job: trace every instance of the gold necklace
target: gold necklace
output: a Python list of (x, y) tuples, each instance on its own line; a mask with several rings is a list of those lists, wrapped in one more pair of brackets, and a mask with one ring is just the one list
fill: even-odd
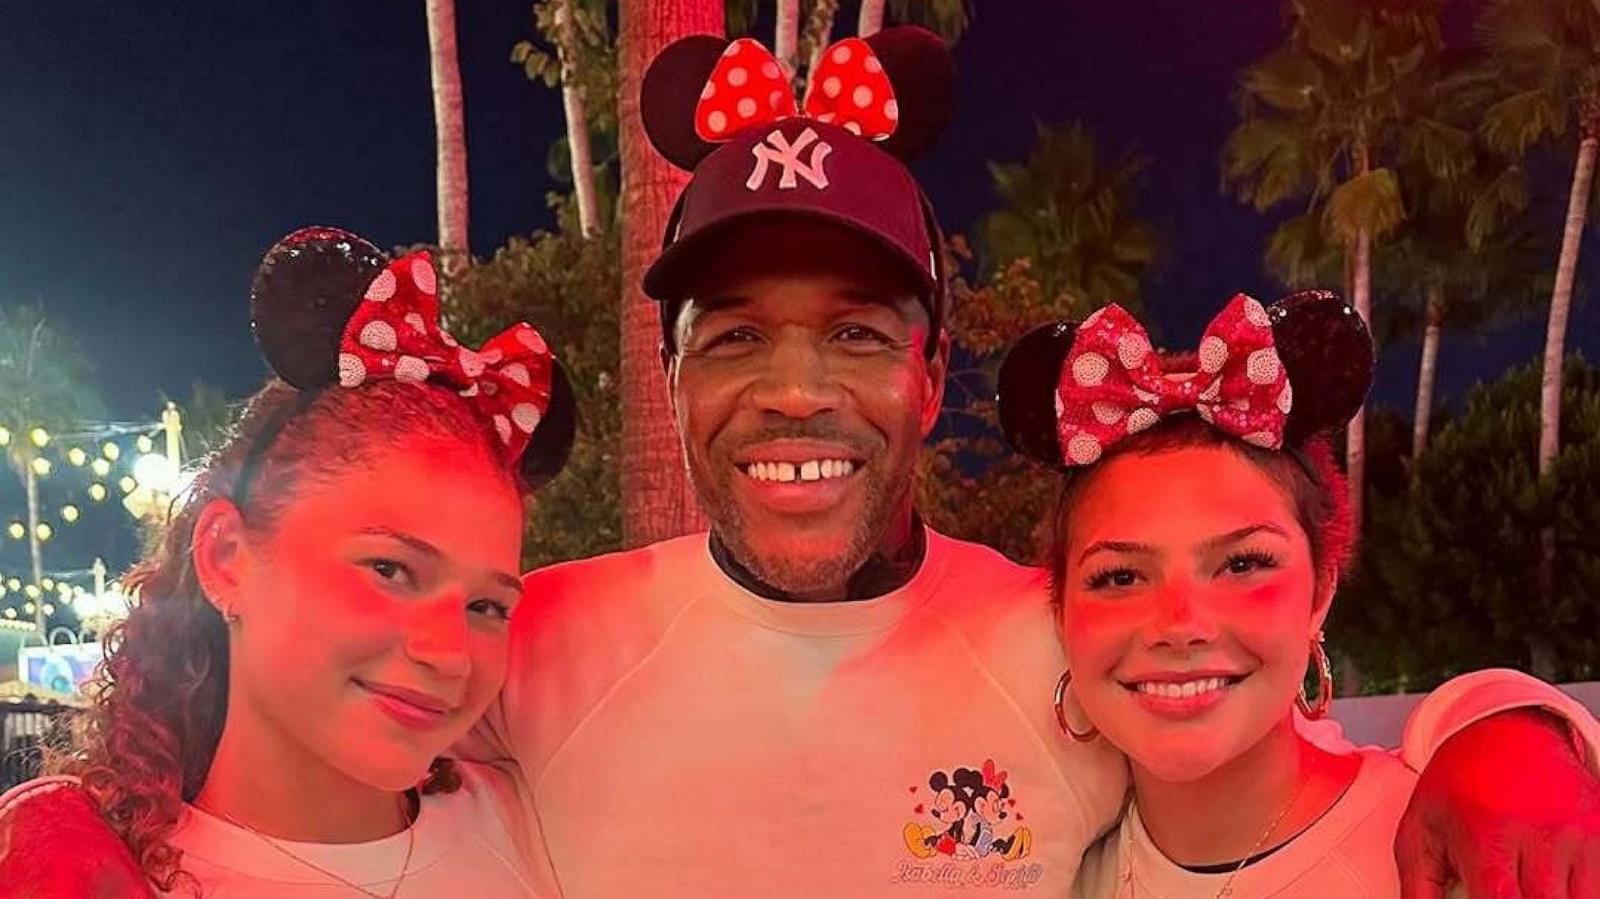
[[(220, 810), (209, 810), (195, 803), (199, 807), (215, 814), (236, 826), (254, 835), (285, 856), (373, 899), (394, 899), (407, 874), (415, 843), (415, 821), (402, 805), (402, 817), (407, 823), (408, 845), (401, 868), (391, 889), (387, 894), (374, 892), (289, 850), (274, 839)], [(401, 802), (406, 803), (405, 795), (401, 793)]]
[[(1307, 784), (1303, 780), (1287, 803), (1267, 827), (1239, 863), (1228, 875), (1215, 899), (1223, 899), (1232, 895), (1233, 883), (1238, 875), (1251, 861), (1272, 833), (1289, 814)], [(1128, 886), (1129, 899), (1134, 898), (1132, 836), (1131, 830), (1124, 828), (1124, 854), (1127, 860), (1127, 865), (1123, 877)]]

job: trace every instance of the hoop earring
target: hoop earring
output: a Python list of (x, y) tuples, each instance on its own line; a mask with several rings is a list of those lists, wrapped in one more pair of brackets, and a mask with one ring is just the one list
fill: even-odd
[(1063, 672), (1055, 688), (1054, 701), (1054, 708), (1058, 724), (1063, 733), (1068, 735), (1078, 742), (1091, 742), (1098, 738), (1099, 732), (1097, 728), (1091, 727), (1086, 731), (1081, 732), (1073, 729), (1068, 721), (1064, 706), (1067, 691), (1072, 679), (1072, 674), (1070, 668)]
[(1318, 681), (1317, 698), (1314, 705), (1307, 697), (1303, 682), (1295, 700), (1297, 708), (1309, 719), (1315, 720), (1324, 717), (1330, 709), (1333, 696), (1334, 687), (1330, 661), (1324, 647), (1324, 634), (1320, 631), (1310, 645), (1312, 665), (1315, 669)]

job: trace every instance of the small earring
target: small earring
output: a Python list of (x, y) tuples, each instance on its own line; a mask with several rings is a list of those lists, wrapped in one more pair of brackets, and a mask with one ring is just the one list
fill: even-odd
[(1065, 701), (1067, 697), (1067, 691), (1072, 681), (1072, 674), (1070, 668), (1063, 672), (1055, 688), (1054, 706), (1058, 724), (1061, 730), (1078, 742), (1092, 742), (1100, 735), (1097, 728), (1091, 726), (1087, 731), (1076, 731), (1069, 724), (1065, 709)]

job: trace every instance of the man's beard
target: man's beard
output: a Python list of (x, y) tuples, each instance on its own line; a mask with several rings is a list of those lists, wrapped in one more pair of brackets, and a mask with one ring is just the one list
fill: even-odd
[(759, 549), (750, 543), (740, 507), (733, 497), (732, 478), (746, 476), (730, 463), (717, 464), (714, 469), (733, 473), (722, 480), (707, 478), (692, 465), (688, 466), (692, 483), (718, 537), (736, 561), (763, 583), (784, 593), (800, 597), (837, 593), (842, 596), (850, 579), (882, 545), (914, 480), (915, 452), (904, 460), (890, 460), (894, 468), (881, 473), (867, 466), (854, 475), (862, 479), (863, 506), (842, 552), (831, 552), (807, 559), (785, 551), (781, 546)]

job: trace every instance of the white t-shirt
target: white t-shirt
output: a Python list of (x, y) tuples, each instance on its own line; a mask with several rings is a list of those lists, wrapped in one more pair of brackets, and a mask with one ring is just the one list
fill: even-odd
[[(1231, 883), (1231, 899), (1320, 899), (1334, 895), (1343, 899), (1395, 899), (1401, 891), (1394, 853), (1394, 838), (1418, 775), (1388, 752), (1359, 750), (1362, 760), (1355, 780), (1333, 806), (1291, 842), (1262, 859), (1239, 870)], [(1086, 856), (1074, 894), (1079, 899), (1213, 899), (1228, 881), (1228, 873), (1194, 873), (1169, 860), (1149, 838), (1134, 802), (1118, 828), (1092, 847)]]
[[(238, 899), (268, 897), (332, 899), (367, 895), (280, 850), (277, 846), (373, 893), (387, 895), (403, 866), (411, 836), (404, 832), (377, 841), (355, 844), (319, 844), (267, 839), (189, 805), (170, 842), (184, 853), (180, 865), (200, 882), (204, 899)], [(522, 833), (521, 812), (507, 776), (485, 766), (461, 762), (462, 787), (455, 792), (424, 795), (413, 828), (415, 841), (397, 897), (471, 896), (475, 899), (523, 899), (537, 895), (521, 862), (516, 838)], [(180, 887), (172, 896), (190, 895)]]
[[(775, 602), (746, 591), (717, 568), (704, 533), (530, 573), (512, 626), (509, 677), (499, 700), (460, 750), (467, 758), (515, 763), (532, 828), (530, 863), (539, 891), (572, 899), (704, 899), (710, 897), (877, 899), (1069, 894), (1084, 851), (1118, 820), (1128, 782), (1125, 759), (1103, 740), (1078, 744), (1058, 732), (1052, 705), (1053, 689), (1066, 663), (1042, 570), (1017, 565), (985, 547), (929, 532), (924, 562), (906, 586), (876, 599), (831, 603)], [(1430, 725), (1408, 730), (1406, 761), (1416, 767), (1454, 730), (1493, 710), (1442, 691), (1422, 704)], [(1335, 726), (1311, 737), (1321, 745), (1343, 743)], [(1554, 690), (1532, 681), (1535, 698), (1514, 704), (1536, 704)]]

